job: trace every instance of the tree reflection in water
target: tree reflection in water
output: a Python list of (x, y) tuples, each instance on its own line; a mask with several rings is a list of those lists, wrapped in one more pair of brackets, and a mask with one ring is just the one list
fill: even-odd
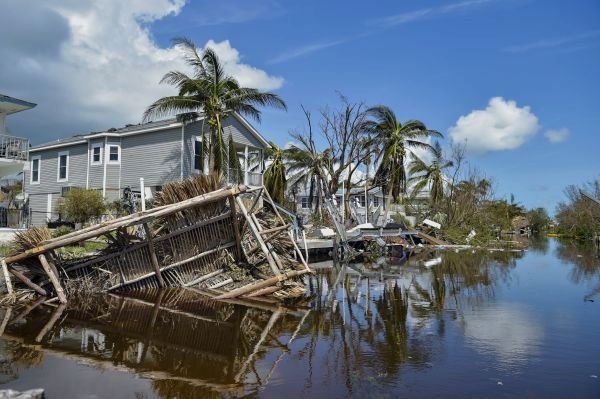
[(591, 242), (584, 242), (572, 240), (558, 240), (555, 250), (556, 257), (573, 266), (568, 276), (574, 283), (578, 284), (590, 281), (592, 282), (597, 281), (594, 286), (587, 295), (585, 295), (584, 300), (596, 300), (600, 294), (600, 254)]
[[(296, 308), (262, 303), (254, 308), (196, 298), (187, 290), (172, 290), (133, 294), (133, 298), (106, 296), (87, 305), (70, 304), (63, 314), (56, 317), (57, 309), (41, 306), (31, 312), (24, 323), (8, 323), (5, 335), (24, 337), (26, 345), (12, 343), (3, 351), (12, 367), (4, 374), (11, 376), (15, 365), (40, 364), (44, 351), (31, 351), (38, 336), (43, 349), (96, 362), (103, 367), (117, 365), (139, 376), (151, 379), (154, 393), (162, 398), (225, 397), (256, 396), (278, 376), (277, 368), (284, 364), (293, 364), (292, 380), (284, 384), (301, 384), (306, 391), (318, 396), (326, 387), (344, 385), (340, 396), (359, 396), (391, 391), (384, 388), (401, 384), (405, 370), (431, 368), (444, 352), (448, 323), (456, 319), (466, 338), (482, 340), (476, 329), (487, 322), (467, 314), (492, 304), (500, 286), (510, 285), (517, 259), (523, 256), (521, 252), (447, 251), (440, 253), (425, 252), (414, 256), (406, 263), (401, 265), (386, 261), (374, 265), (350, 264), (324, 269), (309, 278), (307, 302)], [(570, 277), (575, 280), (599, 278), (597, 258), (590, 258), (579, 248), (558, 246), (557, 255), (574, 266)], [(497, 350), (493, 335), (484, 342), (483, 350)], [(524, 349), (520, 340), (512, 348)], [(10, 319), (16, 320), (16, 311)]]
[[(348, 392), (362, 391), (392, 381), (397, 381), (403, 367), (422, 368), (431, 367), (440, 339), (444, 337), (446, 317), (460, 318), (463, 307), (493, 300), (496, 286), (510, 284), (510, 274), (522, 252), (462, 252), (443, 252), (440, 263), (430, 267), (425, 266), (427, 260), (435, 258), (438, 254), (425, 253), (413, 258), (409, 263), (393, 270), (385, 263), (382, 269), (374, 271), (361, 265), (343, 265), (321, 271), (308, 284), (312, 300), (311, 322), (306, 333), (311, 339), (302, 353), (308, 357), (309, 370), (306, 377), (305, 387), (312, 387), (316, 361), (326, 367), (330, 374), (344, 378)], [(319, 342), (329, 342), (326, 348), (320, 347)]]

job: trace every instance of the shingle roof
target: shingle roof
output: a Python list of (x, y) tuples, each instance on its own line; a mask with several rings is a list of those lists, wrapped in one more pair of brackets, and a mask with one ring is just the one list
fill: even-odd
[(74, 136), (60, 139), (33, 146), (30, 150), (35, 150), (51, 146), (67, 144), (85, 140), (87, 137), (96, 135), (100, 136), (106, 134), (119, 134), (133, 132), (140, 130), (150, 129), (169, 125), (173, 123), (177, 122), (176, 118), (172, 118), (163, 120), (132, 125), (127, 125), (121, 128), (112, 128), (105, 131), (84, 133), (75, 135)]

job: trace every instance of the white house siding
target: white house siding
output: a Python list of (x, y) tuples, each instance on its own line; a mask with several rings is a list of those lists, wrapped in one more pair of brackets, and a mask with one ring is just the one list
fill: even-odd
[(235, 142), (239, 144), (246, 145), (260, 149), (264, 148), (264, 144), (263, 144), (238, 120), (233, 117), (228, 117), (224, 123), (224, 136), (227, 140), (232, 133)]
[[(184, 146), (182, 155), (182, 126), (167, 129), (127, 135), (131, 132), (125, 132), (123, 136), (91, 138), (84, 143), (68, 145), (41, 151), (32, 150), (30, 156), (41, 155), (40, 172), (40, 184), (30, 185), (30, 169), (25, 170), (25, 190), (30, 196), (30, 205), (33, 225), (43, 225), (47, 220), (48, 199), (51, 194), (51, 220), (58, 217), (55, 211), (56, 203), (62, 194), (62, 188), (66, 186), (96, 189), (104, 193), (107, 200), (112, 201), (120, 199), (124, 187), (128, 186), (136, 191), (140, 189), (140, 178), (144, 178), (145, 187), (160, 187), (167, 183), (193, 174), (193, 137), (201, 135), (202, 121), (186, 124), (183, 133)], [(231, 134), (238, 146), (247, 146), (264, 150), (263, 144), (246, 126), (233, 117), (224, 120), (224, 132), (226, 141)], [(69, 151), (69, 164), (68, 181), (57, 183), (58, 163), (58, 152)], [(108, 147), (112, 144), (119, 144), (121, 149), (120, 164), (108, 163)], [(95, 144), (102, 144), (102, 163), (98, 165), (91, 165), (92, 148)]]
[(121, 142), (121, 187), (129, 186), (135, 190), (139, 190), (139, 179), (143, 177), (145, 186), (149, 187), (156, 186), (161, 186), (168, 182), (180, 179), (181, 173), (180, 165), (181, 153), (181, 127), (163, 130), (122, 137)]
[(105, 150), (104, 160), (106, 161), (106, 189), (104, 193), (106, 200), (111, 202), (120, 199), (121, 195), (121, 174), (123, 158), (123, 150), (121, 147), (120, 159), (120, 163), (113, 163), (109, 162), (109, 149), (111, 145), (122, 146), (122, 139), (118, 138), (111, 138), (113, 137), (107, 139)]
[[(256, 138), (254, 134), (234, 117), (229, 117), (224, 121), (223, 126), (225, 144), (227, 145), (229, 141), (229, 136), (233, 135), (234, 142), (239, 145), (248, 146), (254, 148), (263, 149), (264, 145)], [(184, 136), (184, 177), (187, 177), (195, 173), (193, 166), (194, 137), (202, 135), (202, 121), (186, 124)], [(206, 136), (208, 132), (208, 125), (204, 126)]]
[[(184, 178), (196, 173), (194, 169), (193, 161), (194, 149), (194, 137), (202, 135), (202, 128), (203, 120), (198, 122), (194, 122), (186, 125), (184, 132), (184, 145), (183, 168), (183, 172)], [(205, 123), (204, 128), (205, 134), (209, 133), (208, 132), (208, 125), (209, 124)]]
[[(30, 157), (37, 156), (41, 156), (40, 167), (40, 184), (30, 184), (30, 160), (28, 166), (24, 172), (24, 179), (25, 183), (24, 190), (30, 195), (30, 201), (29, 206), (32, 212), (32, 218), (33, 224), (39, 225), (45, 223), (47, 219), (48, 201), (48, 194), (52, 195), (50, 206), (51, 212), (51, 218), (54, 219), (59, 215), (55, 212), (57, 201), (62, 196), (62, 187), (86, 187), (87, 144), (76, 144), (74, 145), (41, 151), (31, 152)], [(58, 174), (58, 153), (69, 151), (68, 172), (68, 181), (57, 182)]]
[(104, 157), (105, 153), (104, 149), (105, 137), (95, 139), (91, 139), (89, 147), (90, 155), (89, 178), (88, 188), (102, 190), (104, 181), (104, 160), (103, 158), (101, 164), (97, 165), (97, 164), (92, 165), (91, 162), (92, 153), (92, 149), (95, 144), (99, 144), (103, 146), (101, 156)]

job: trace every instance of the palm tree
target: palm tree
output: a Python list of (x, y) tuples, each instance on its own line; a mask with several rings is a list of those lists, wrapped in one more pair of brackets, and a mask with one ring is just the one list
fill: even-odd
[(418, 148), (429, 150), (433, 149), (431, 145), (423, 141), (432, 136), (443, 137), (441, 133), (427, 128), (423, 122), (416, 120), (412, 120), (402, 123), (388, 106), (379, 105), (366, 111), (372, 118), (364, 123), (364, 131), (371, 135), (379, 164), (374, 177), (385, 189), (387, 198), (386, 203), (386, 219), (389, 212), (392, 198), (397, 201), (401, 194), (406, 193), (407, 176), (404, 164), (407, 156), (407, 151)]
[(444, 169), (454, 166), (452, 161), (447, 161), (443, 158), (442, 149), (440, 143), (436, 141), (432, 149), (433, 159), (429, 165), (413, 153), (412, 160), (409, 166), (409, 173), (410, 177), (408, 181), (415, 184), (413, 188), (412, 196), (416, 196), (424, 187), (428, 187), (430, 192), (431, 207), (435, 208), (440, 202), (444, 194), (444, 177), (443, 173)]
[(270, 141), (270, 146), (265, 151), (265, 156), (272, 161), (266, 169), (264, 175), (264, 185), (274, 201), (283, 204), (286, 190), (287, 190), (287, 186), (286, 169), (284, 159), (286, 151)]
[[(193, 72), (191, 76), (179, 71), (171, 71), (165, 74), (160, 82), (174, 85), (178, 90), (177, 95), (164, 97), (156, 101), (147, 108), (144, 114), (144, 121), (157, 117), (163, 117), (176, 114), (185, 122), (195, 119), (202, 114), (207, 122), (209, 130), (207, 151), (209, 158), (209, 164), (212, 170), (223, 172), (226, 167), (227, 152), (223, 135), (223, 122), (231, 113), (236, 112), (260, 121), (261, 113), (258, 106), (269, 106), (287, 110), (285, 102), (277, 95), (269, 92), (263, 92), (253, 88), (241, 87), (236, 79), (225, 72), (223, 65), (213, 49), (207, 47), (200, 55), (194, 43), (190, 40), (185, 38), (173, 39), (174, 44), (183, 49), (186, 63), (192, 68)], [(204, 122), (201, 140), (205, 141)]]
[(241, 184), (243, 182), (242, 169), (241, 165), (235, 144), (233, 137), (233, 135), (229, 135), (228, 147), (228, 159), (229, 175), (230, 181), (237, 184)]
[(326, 166), (331, 159), (329, 150), (319, 151), (317, 148), (311, 133), (307, 136), (292, 133), (292, 137), (299, 142), (299, 145), (292, 144), (285, 150), (287, 155), (288, 163), (287, 173), (291, 176), (289, 184), (293, 187), (297, 187), (301, 186), (305, 187), (309, 186), (309, 208), (313, 208), (313, 198), (316, 191), (317, 197), (317, 201), (314, 208), (315, 213), (320, 213), (320, 207), (322, 203), (327, 175), (326, 170)]

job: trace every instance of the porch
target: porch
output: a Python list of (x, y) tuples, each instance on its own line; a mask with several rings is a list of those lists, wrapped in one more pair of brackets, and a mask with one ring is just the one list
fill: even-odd
[(228, 169), (227, 178), (227, 184), (243, 184), (252, 187), (258, 187), (263, 186), (264, 162), (264, 154), (262, 149), (246, 145), (236, 143), (236, 151), (241, 166), (240, 175), (242, 175), (238, 178), (234, 170), (230, 168)]

